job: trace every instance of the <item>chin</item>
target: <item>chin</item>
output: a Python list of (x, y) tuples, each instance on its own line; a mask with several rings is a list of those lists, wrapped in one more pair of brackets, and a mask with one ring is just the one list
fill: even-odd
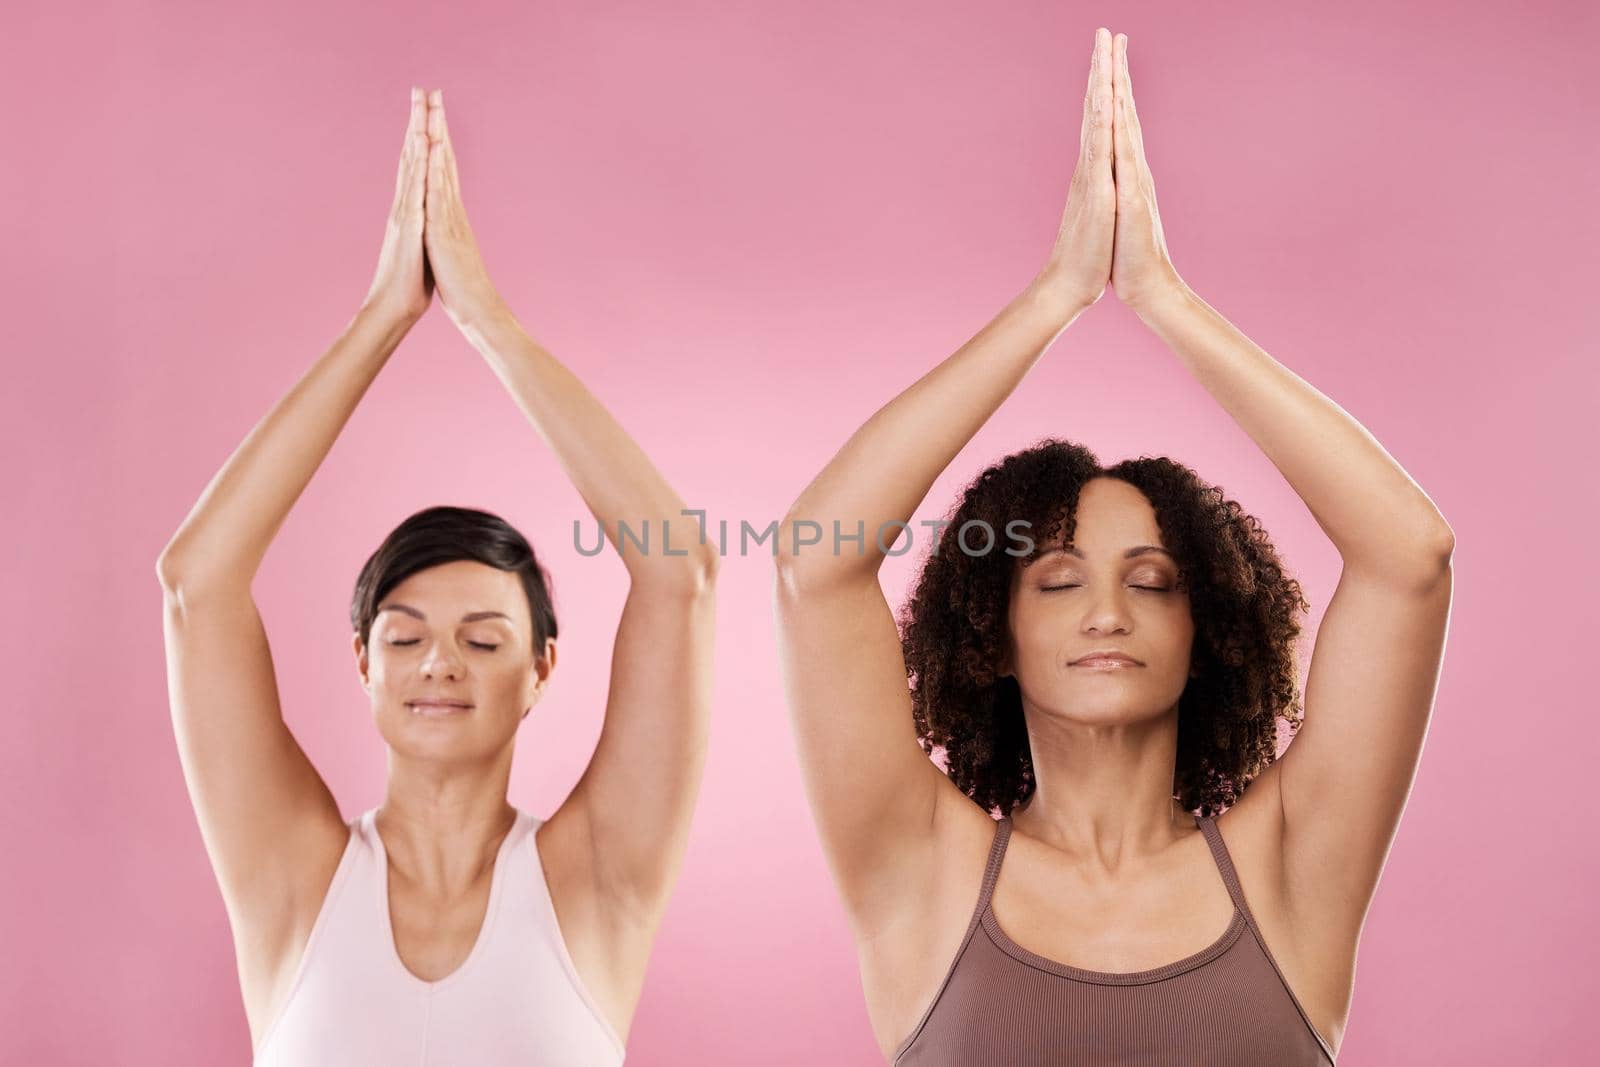
[(1077, 687), (1058, 695), (1055, 707), (1070, 710), (1057, 713), (1070, 720), (1087, 725), (1113, 725), (1137, 723), (1161, 718), (1176, 705), (1176, 697), (1164, 700), (1152, 694), (1124, 690), (1120, 692), (1088, 691), (1083, 687)]

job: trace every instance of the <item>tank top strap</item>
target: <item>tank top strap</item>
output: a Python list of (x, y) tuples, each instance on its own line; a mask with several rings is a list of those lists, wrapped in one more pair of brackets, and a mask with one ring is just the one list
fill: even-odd
[(1236, 907), (1254, 926), (1254, 920), (1244, 898), (1242, 886), (1225, 843), (1213, 817), (1196, 815), (1195, 819), (1204, 836), (1211, 851), (1215, 862)]
[(998, 877), (1013, 825), (1008, 814), (997, 821), (992, 843), (987, 862), (976, 910), (979, 917), (989, 905)]

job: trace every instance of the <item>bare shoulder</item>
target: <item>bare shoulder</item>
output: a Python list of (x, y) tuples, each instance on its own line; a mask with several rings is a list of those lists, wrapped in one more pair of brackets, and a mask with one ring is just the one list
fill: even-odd
[(1280, 764), (1272, 764), (1247, 786), (1239, 800), (1214, 819), (1237, 874), (1247, 904), (1275, 962), (1316, 1028), (1337, 1051), (1348, 1018), (1360, 928), (1327, 916), (1305, 915), (1295, 909), (1293, 888), (1288, 882), (1283, 850), (1284, 821), (1277, 789)]
[(856, 929), (855, 934), (869, 1018), (881, 1051), (887, 1059), (920, 1021), (936, 997), (953, 963), (975, 912), (987, 860), (998, 825), (993, 818), (945, 778), (935, 808), (927, 868), (922, 876), (897, 888), (898, 906), (871, 930)]

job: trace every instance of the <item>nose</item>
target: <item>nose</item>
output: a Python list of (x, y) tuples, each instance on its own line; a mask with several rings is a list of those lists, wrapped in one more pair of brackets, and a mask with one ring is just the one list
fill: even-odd
[(1084, 631), (1091, 633), (1128, 633), (1131, 627), (1131, 618), (1127, 609), (1127, 594), (1116, 582), (1100, 587), (1105, 591), (1097, 593), (1091, 592), (1083, 621)]
[(422, 660), (421, 669), (424, 675), (430, 680), (442, 677), (453, 680), (459, 680), (461, 673), (461, 664), (446, 642), (433, 642), (428, 654)]

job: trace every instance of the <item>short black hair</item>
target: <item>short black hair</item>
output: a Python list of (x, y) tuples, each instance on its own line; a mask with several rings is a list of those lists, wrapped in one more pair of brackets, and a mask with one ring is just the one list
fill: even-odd
[(365, 647), (377, 609), (389, 592), (411, 575), (431, 567), (460, 560), (471, 560), (518, 574), (527, 596), (533, 625), (533, 653), (542, 656), (546, 640), (558, 636), (549, 576), (525, 537), (499, 516), (476, 509), (438, 505), (415, 513), (396, 526), (364, 564), (357, 579), (350, 606), (350, 621)]

